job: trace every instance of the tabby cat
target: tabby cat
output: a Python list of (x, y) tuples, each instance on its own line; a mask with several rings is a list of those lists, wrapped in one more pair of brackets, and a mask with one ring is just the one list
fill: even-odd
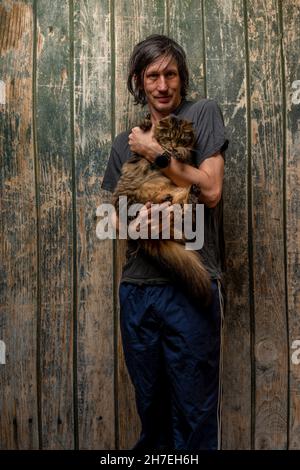
[[(131, 204), (140, 203), (144, 204), (148, 201), (160, 204), (168, 200), (173, 204), (180, 204), (183, 209), (183, 204), (199, 202), (195, 190), (196, 186), (182, 187), (177, 186), (156, 167), (145, 158), (137, 154), (134, 155), (123, 164), (121, 176), (113, 195), (113, 202), (119, 215), (119, 196), (127, 196), (128, 208)], [(185, 249), (185, 240), (174, 239), (174, 231), (172, 225), (174, 218), (171, 211), (170, 239), (137, 239), (138, 249), (142, 250), (156, 262), (169, 276), (177, 284), (194, 300), (209, 303), (211, 286), (209, 276), (202, 262), (198, 252)], [(179, 161), (193, 165), (191, 154), (195, 138), (192, 123), (171, 115), (158, 121), (154, 129), (154, 136), (164, 150), (168, 152)], [(149, 114), (139, 126), (144, 131), (149, 131), (152, 125)]]

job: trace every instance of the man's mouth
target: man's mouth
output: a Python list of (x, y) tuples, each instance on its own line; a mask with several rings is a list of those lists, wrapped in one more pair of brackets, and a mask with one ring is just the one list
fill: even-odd
[(156, 99), (160, 102), (165, 103), (167, 102), (172, 98), (169, 96), (165, 97), (157, 97)]

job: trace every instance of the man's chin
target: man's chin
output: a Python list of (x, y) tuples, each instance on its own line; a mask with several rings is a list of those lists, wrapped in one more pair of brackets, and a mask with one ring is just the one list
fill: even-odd
[(170, 114), (176, 107), (173, 101), (169, 101), (171, 102), (163, 103), (159, 103), (159, 102), (155, 104), (155, 109), (159, 112), (165, 114)]

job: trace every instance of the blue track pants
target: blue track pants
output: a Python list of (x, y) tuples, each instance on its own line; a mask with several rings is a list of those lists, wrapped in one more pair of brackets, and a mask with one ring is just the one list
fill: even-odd
[(172, 285), (140, 285), (124, 282), (119, 286), (120, 310), (120, 322), (124, 355), (129, 374), (135, 389), (136, 404), (142, 427), (140, 437), (133, 450), (180, 450), (195, 451), (205, 449), (220, 449), (220, 402), (221, 390), (220, 377), (221, 365), (220, 358), (222, 333), (223, 301), (219, 281), (212, 280), (213, 301), (208, 309), (191, 303), (179, 289)]

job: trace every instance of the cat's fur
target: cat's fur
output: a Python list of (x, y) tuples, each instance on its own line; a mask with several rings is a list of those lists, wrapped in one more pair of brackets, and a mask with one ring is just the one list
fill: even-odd
[[(133, 155), (122, 167), (122, 173), (113, 195), (113, 202), (118, 212), (119, 208), (118, 203), (119, 196), (127, 196), (128, 206), (135, 203), (140, 203), (144, 204), (148, 201), (160, 204), (169, 200), (173, 204), (182, 204), (199, 202), (194, 190), (196, 186), (182, 187), (177, 186), (156, 167), (145, 158), (137, 154)], [(174, 232), (171, 224), (171, 235), (170, 240), (162, 239), (138, 239), (138, 249), (142, 250), (164, 269), (174, 282), (179, 284), (188, 295), (195, 300), (209, 303), (211, 290), (210, 278), (201, 260), (199, 253), (185, 249), (184, 240), (173, 240)], [(191, 152), (194, 142), (194, 133), (192, 123), (172, 115), (160, 120), (156, 125), (154, 131), (154, 136), (159, 143), (166, 151), (170, 151), (175, 158), (182, 162), (192, 164), (191, 157)], [(149, 114), (140, 125), (142, 130), (147, 131), (151, 129), (151, 122)]]

